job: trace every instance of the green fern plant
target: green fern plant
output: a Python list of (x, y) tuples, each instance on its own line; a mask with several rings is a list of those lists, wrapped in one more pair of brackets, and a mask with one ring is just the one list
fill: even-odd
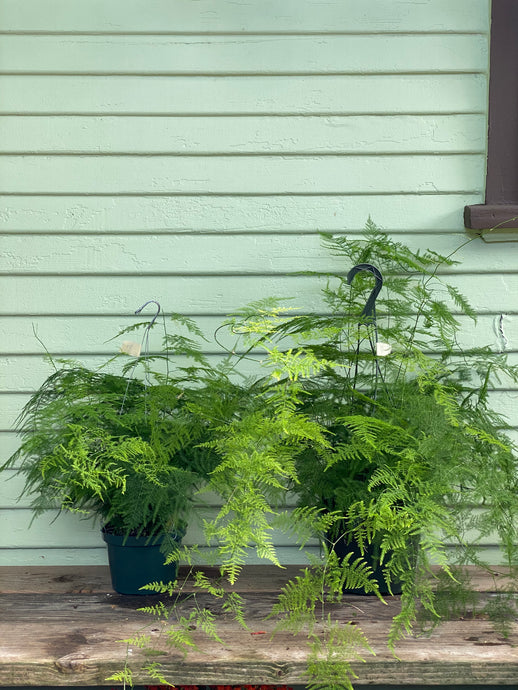
[[(330, 251), (343, 259), (344, 273), (318, 274), (322, 281), (322, 311), (296, 314), (272, 298), (243, 309), (226, 323), (229, 329), (243, 338), (243, 357), (260, 351), (268, 373), (264, 379), (262, 417), (281, 422), (275, 432), (278, 445), (267, 447), (267, 441), (274, 438), (259, 425), (255, 436), (244, 419), (232, 431), (232, 439), (219, 438), (220, 450), (225, 448), (227, 464), (237, 469), (251, 460), (248, 452), (241, 459), (235, 449), (243, 448), (243, 433), (248, 448), (268, 448), (268, 461), (250, 481), (257, 495), (247, 513), (236, 503), (231, 516), (247, 525), (259, 524), (270, 510), (269, 524), (291, 522), (265, 498), (264, 476), (280, 461), (287, 471), (270, 474), (279, 478), (279, 492), (293, 492), (301, 507), (318, 511), (294, 514), (292, 522), (298, 535), (314, 528), (322, 542), (328, 582), (335, 583), (319, 595), (325, 601), (347, 583), (381, 595), (373, 573), (378, 566), (389, 594), (399, 585), (402, 592), (402, 610), (394, 619), (388, 642), (392, 645), (413, 626), (417, 613), (417, 601), (438, 622), (431, 566), (438, 563), (453, 580), (451, 564), (484, 563), (484, 537), (496, 533), (503, 561), (513, 569), (518, 557), (518, 463), (515, 449), (505, 433), (506, 421), (491, 409), (489, 391), (502, 375), (518, 381), (518, 372), (501, 354), (492, 354), (488, 348), (464, 349), (458, 343), (461, 326), (457, 314), (474, 320), (475, 313), (460, 291), (448, 284), (444, 272), (455, 260), (431, 251), (414, 251), (388, 237), (369, 221), (361, 241), (323, 235), (323, 241)], [(371, 272), (361, 270), (350, 283), (346, 273), (356, 265), (372, 264), (383, 273), (384, 283), (376, 303), (377, 318), (365, 310), (375, 284)], [(305, 623), (316, 614), (309, 599), (292, 595), (290, 619), (294, 625), (298, 611)], [(338, 543), (345, 543), (354, 556), (333, 561), (333, 548)], [(234, 534), (235, 548), (228, 556), (228, 570), (239, 566), (239, 538)], [(315, 515), (332, 515), (331, 523), (318, 526)], [(307, 587), (306, 581), (293, 583), (294, 590)], [(234, 482), (233, 492), (248, 491)]]
[[(176, 541), (169, 536), (184, 532), (191, 514), (195, 493), (205, 485), (218, 462), (217, 453), (204, 445), (211, 437), (211, 429), (228, 422), (243, 403), (245, 388), (229, 380), (224, 367), (212, 368), (201, 354), (198, 342), (201, 335), (196, 324), (175, 314), (172, 320), (178, 332), (164, 334), (161, 350), (134, 358), (120, 355), (108, 363), (112, 366), (120, 364), (120, 374), (107, 373), (106, 365), (94, 370), (75, 362), (53, 361), (55, 370), (31, 397), (19, 418), (20, 447), (1, 468), (14, 470), (25, 478), (24, 495), (29, 496), (35, 516), (50, 509), (75, 511), (100, 520), (105, 531), (126, 536), (165, 537), (164, 550), (176, 549)], [(144, 327), (147, 339), (149, 324), (138, 324), (120, 333)], [(183, 366), (176, 364), (180, 357), (188, 363)]]
[[(370, 221), (361, 241), (323, 235), (324, 245), (343, 260), (344, 272), (317, 274), (322, 283), (320, 313), (295, 313), (273, 297), (251, 304), (224, 324), (243, 339), (243, 352), (213, 371), (195, 343), (200, 334), (194, 324), (176, 319), (190, 334), (166, 336), (161, 352), (139, 359), (144, 375), (135, 377), (133, 360), (117, 375), (64, 363), (31, 399), (21, 418), (22, 447), (5, 465), (24, 474), (36, 513), (56, 503), (60, 509), (88, 511), (127, 535), (135, 531), (153, 535), (186, 522), (195, 490), (202, 484), (222, 495), (222, 505), (215, 519), (204, 521), (206, 540), (217, 549), (222, 575), (234, 584), (252, 547), (259, 557), (281, 566), (274, 541), (275, 528), (292, 532), (304, 547), (315, 534), (322, 544), (320, 557), (309, 556), (312, 567), (286, 585), (272, 611), (280, 627), (307, 634), (310, 647), (309, 678), (313, 686), (351, 687), (353, 673), (350, 661), (370, 652), (359, 625), (341, 629), (329, 615), (328, 604), (342, 601), (344, 589), (358, 589), (382, 597), (401, 587), (401, 609), (392, 622), (389, 645), (411, 630), (421, 607), (435, 623), (445, 614), (446, 588), (441, 584), (439, 599), (434, 589), (432, 565), (441, 565), (454, 597), (470, 586), (456, 575), (466, 563), (484, 564), (484, 539), (493, 534), (500, 544), (502, 558), (516, 578), (518, 534), (518, 460), (503, 419), (490, 408), (490, 391), (502, 375), (518, 382), (518, 369), (486, 348), (463, 349), (459, 344), (461, 324), (457, 316), (476, 317), (466, 298), (442, 275), (455, 261), (431, 251), (414, 251), (383, 234)], [(260, 353), (265, 367), (262, 379), (237, 385), (234, 378), (245, 358)], [(370, 263), (380, 270), (385, 280), (376, 302), (377, 316), (365, 306), (372, 303), (373, 276), (361, 270), (350, 283), (346, 275), (352, 267)], [(170, 644), (189, 647), (188, 619), (179, 618), (171, 628)], [(230, 596), (224, 599), (228, 611), (246, 625), (242, 601)], [(217, 635), (211, 617), (204, 609), (199, 620), (211, 636)], [(222, 592), (201, 578), (197, 586), (220, 600)], [(191, 363), (184, 367), (172, 366), (171, 354), (189, 355)], [(507, 596), (498, 599), (498, 618), (507, 621)], [(172, 592), (171, 585), (156, 583), (154, 591)], [(287, 507), (289, 498), (299, 505), (294, 511)], [(162, 610), (148, 611), (167, 619)]]

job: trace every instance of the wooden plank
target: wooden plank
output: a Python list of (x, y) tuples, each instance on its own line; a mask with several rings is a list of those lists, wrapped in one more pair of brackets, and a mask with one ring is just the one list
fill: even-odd
[(5, 153), (133, 153), (183, 154), (187, 152), (199, 154), (252, 153), (417, 153), (485, 153), (486, 117), (481, 114), (463, 114), (459, 115), (316, 116), (294, 117), (253, 116), (240, 118), (220, 116), (210, 117), (128, 117), (123, 122), (117, 117), (53, 116), (0, 116), (0, 152)]
[(77, 565), (102, 567), (107, 565), (108, 561), (106, 547), (104, 544), (96, 548), (81, 549), (75, 548), (59, 548), (47, 549), (44, 544), (34, 548), (30, 548), (0, 549), (0, 567), (17, 567), (40, 566), (44, 564), (52, 567), (69, 565), (77, 568)]
[[(8, 371), (0, 374), (0, 386), (5, 397), (5, 412), (9, 410), (9, 394), (14, 395), (13, 405), (17, 405), (16, 397), (19, 393), (28, 394), (36, 389), (54, 370), (41, 355), (31, 356), (11, 356), (7, 357)], [(258, 377), (267, 373), (261, 365), (261, 361), (265, 355), (261, 353), (251, 354), (253, 360), (240, 361), (239, 370), (241, 374), (250, 377)], [(86, 354), (77, 358), (85, 365), (94, 368), (99, 367), (106, 362), (107, 355), (102, 355), (95, 356)], [(502, 376), (500, 382), (495, 384), (495, 390), (506, 394), (513, 390), (515, 386), (514, 380), (508, 376)], [(226, 353), (221, 349), (214, 348), (215, 352), (206, 356), (210, 366), (216, 367)], [(508, 353), (508, 362), (510, 366), (518, 367), (518, 355), (516, 351)], [(118, 374), (122, 368), (122, 361), (104, 369), (108, 372)], [(174, 359), (175, 366), (187, 366), (191, 363), (186, 358), (178, 357)], [(111, 352), (112, 357), (116, 355), (119, 348), (115, 346)], [(163, 367), (157, 366), (158, 370), (163, 372)], [(477, 346), (482, 346), (484, 342), (479, 342)], [(503, 402), (501, 407), (506, 408)], [(122, 337), (117, 342), (122, 342)]]
[(368, 13), (356, 0), (339, 0), (324, 3), (317, 0), (267, 0), (259, 5), (241, 0), (199, 0), (195, 5), (179, 0), (113, 0), (109, 3), (99, 0), (89, 0), (87, 5), (74, 7), (66, 0), (32, 0), (21, 3), (17, 0), (2, 0), (2, 30), (13, 32), (49, 32), (165, 33), (230, 32), (234, 33), (259, 32), (351, 32), (366, 31), (387, 32), (394, 31), (421, 32), (436, 31), (485, 32), (488, 26), (488, 0), (457, 0), (452, 4), (450, 0), (422, 0), (418, 4), (396, 3), (392, 5), (383, 0), (370, 0)]
[[(0, 510), (5, 510), (19, 507), (19, 497), (24, 485), (24, 479), (20, 476), (15, 474), (15, 470), (4, 470), (0, 475)], [(0, 460), (0, 464), (6, 457), (3, 452)], [(25, 499), (24, 503), (26, 508), (29, 500)], [(16, 444), (15, 448), (20, 444)]]
[[(40, 355), (35, 357), (8, 357), (9, 373), (0, 374), (0, 387), (4, 394), (15, 393), (29, 393), (37, 388), (54, 370)], [(253, 359), (242, 362), (239, 368), (242, 375), (257, 377), (265, 373), (260, 364), (261, 355), (252, 355)], [(106, 362), (106, 356), (92, 356), (86, 355), (80, 359), (84, 365), (98, 368)], [(215, 352), (207, 355), (208, 365), (216, 367), (226, 353), (221, 349), (214, 348)], [(122, 371), (122, 362), (119, 362), (103, 370), (107, 372), (118, 374)], [(178, 357), (174, 359), (175, 366), (188, 366), (193, 364), (185, 357)], [(114, 357), (118, 352), (117, 345), (111, 352)], [(157, 365), (157, 370), (165, 373), (163, 366)], [(122, 337), (118, 343), (122, 343)]]
[(464, 218), (464, 223), (466, 228), (478, 230), (490, 230), (495, 228), (497, 232), (501, 230), (512, 229), (516, 231), (518, 227), (518, 205), (514, 204), (478, 204), (465, 207)]
[[(297, 297), (289, 306), (304, 311), (321, 310), (320, 283), (312, 276), (252, 275), (226, 276), (76, 276), (46, 276), (0, 276), (0, 289), (4, 299), (1, 309), (1, 316), (27, 315), (33, 320), (39, 315), (109, 315), (130, 314), (147, 299), (155, 299), (168, 310), (197, 315), (226, 315), (259, 298), (275, 296), (281, 299)], [(516, 314), (516, 305), (513, 296), (518, 289), (518, 275), (511, 273), (496, 274), (465, 274), (448, 276), (448, 282), (466, 294), (474, 309), (481, 314)], [(452, 311), (459, 312), (452, 304)]]
[(320, 194), (438, 193), (445, 192), (476, 193), (484, 187), (484, 159), (481, 155), (435, 156), (328, 156), (322, 157), (233, 156), (206, 157), (174, 156), (88, 156), (6, 156), (0, 157), (0, 175), (5, 193), (20, 194), (48, 193), (55, 194), (160, 194), (164, 193), (183, 194), (276, 194)]
[[(42, 359), (45, 354), (41, 341), (54, 356), (67, 356), (79, 359), (90, 356), (102, 355), (106, 357), (113, 355), (123, 338), (109, 342), (122, 328), (135, 324), (137, 317), (131, 314), (114, 316), (41, 316), (35, 320), (20, 316), (0, 316), (0, 330), (4, 335), (4, 340), (0, 345), (0, 354), (6, 357), (15, 355), (20, 357), (29, 356)], [(488, 345), (495, 351), (502, 351), (505, 345), (511, 354), (518, 349), (518, 318), (514, 315), (486, 314), (479, 317), (476, 324), (467, 317), (460, 318), (461, 326), (459, 341), (461, 347)], [(213, 338), (215, 330), (222, 324), (222, 319), (216, 316), (202, 316), (195, 319), (208, 341), (203, 348), (208, 352), (220, 351)], [(222, 329), (218, 335), (218, 339), (225, 347), (234, 348), (236, 338)], [(501, 324), (508, 342), (506, 344), (499, 329)], [(166, 324), (169, 329), (174, 328), (167, 315)], [(155, 344), (158, 348), (160, 335), (157, 330)], [(36, 332), (41, 342), (34, 337)]]
[[(44, 565), (31, 567), (17, 566), (4, 566), (0, 568), (0, 594), (27, 594), (31, 593), (60, 595), (88, 593), (113, 593), (108, 566), (53, 566)], [(280, 590), (285, 583), (300, 574), (302, 565), (290, 565), (280, 568), (270, 565), (257, 565), (252, 567), (246, 566), (236, 585), (235, 591), (244, 592), (275, 592)], [(466, 566), (465, 570), (470, 578), (473, 592), (494, 592), (507, 586), (509, 569), (504, 566), (494, 566), (488, 571), (475, 566)], [(216, 578), (220, 575), (217, 567), (203, 566), (195, 566), (192, 570), (187, 566), (180, 566), (178, 577), (185, 591), (195, 591), (193, 575), (198, 569), (211, 578)], [(220, 584), (227, 590), (232, 588), (224, 581)], [(436, 574), (440, 568), (434, 567), (432, 571)]]
[(12, 430), (8, 431), (0, 431), (0, 446), (2, 449), (0, 456), (0, 462), (3, 462), (15, 452), (19, 445), (19, 439), (16, 433)]
[(408, 232), (410, 222), (413, 231), (426, 233), (457, 232), (462, 228), (462, 210), (465, 205), (480, 202), (484, 195), (444, 194), (428, 195), (425, 200), (421, 194), (399, 195), (313, 195), (309, 197), (284, 195), (203, 197), (181, 196), (126, 197), (108, 196), (89, 196), (45, 197), (33, 193), (27, 197), (15, 197), (0, 195), (0, 226), (3, 232), (95, 233), (104, 232), (156, 234), (190, 232), (240, 233), (313, 233), (317, 230), (335, 232), (362, 231), (369, 216), (382, 227), (400, 233)]
[(3, 529), (1, 542), (4, 549), (30, 548), (37, 548), (44, 544), (46, 549), (59, 548), (100, 548), (104, 546), (99, 527), (79, 516), (72, 513), (62, 514), (56, 517), (57, 511), (49, 511), (48, 514), (39, 516), (33, 519), (32, 510), (22, 508), (14, 510), (2, 510), (2, 519)]
[(518, 107), (514, 95), (518, 90), (518, 76), (514, 70), (508, 70), (505, 66), (518, 62), (518, 48), (515, 38), (515, 30), (518, 25), (518, 5), (512, 0), (501, 0), (497, 3), (492, 3), (491, 20), (491, 45), (490, 64), (488, 145), (486, 187), (486, 203), (492, 205), (502, 204), (514, 206), (518, 205), (518, 161), (513, 153), (518, 147), (518, 133), (515, 124), (518, 114)]
[(319, 306), (315, 296), (317, 292), (315, 282), (312, 278), (258, 277), (254, 276), (218, 277), (187, 276), (177, 277), (139, 277), (95, 276), (90, 279), (86, 276), (71, 277), (49, 276), (32, 277), (28, 276), (11, 278), (4, 276), (0, 278), (0, 290), (4, 297), (3, 314), (30, 315), (32, 319), (38, 314), (130, 314), (145, 301), (153, 298), (160, 302), (165, 309), (196, 314), (226, 314), (257, 298), (260, 283), (261, 295), (298, 296), (298, 302), (310, 308)]
[(34, 274), (55, 273), (67, 274), (90, 273), (108, 274), (151, 273), (170, 273), (188, 275), (194, 273), (214, 274), (229, 273), (281, 273), (300, 270), (342, 270), (344, 261), (333, 257), (323, 248), (320, 237), (308, 235), (303, 237), (291, 236), (207, 236), (203, 235), (151, 236), (143, 240), (142, 236), (85, 236), (36, 236), (20, 235), (7, 237), (2, 240), (2, 254), (0, 258), (0, 273)]
[(293, 235), (289, 237), (262, 236), (256, 237), (249, 235), (243, 237), (191, 235), (147, 237), (100, 236), (96, 237), (40, 236), (31, 237), (24, 235), (7, 237), (2, 240), (2, 255), (0, 259), (0, 273), (10, 274), (15, 273), (31, 274), (48, 273), (75, 274), (79, 273), (120, 274), (172, 273), (186, 275), (194, 273), (282, 273), (299, 270), (328, 270), (334, 266), (335, 270), (341, 270), (343, 262), (332, 258), (321, 246), (320, 238), (308, 235), (302, 238)]
[[(25, 481), (23, 476), (17, 473), (15, 469), (4, 469), (1, 475), (0, 488), (0, 509), (18, 508), (19, 509), (30, 509), (31, 498), (27, 496), (20, 498), (24, 485)], [(223, 502), (220, 495), (211, 491), (204, 491), (195, 497), (194, 504), (196, 517), (193, 517), (193, 522), (200, 523), (201, 515), (209, 516), (209, 520), (214, 518), (214, 508), (219, 508)], [(290, 494), (283, 499), (282, 509), (289, 509), (297, 504), (297, 498), (295, 494)], [(199, 523), (196, 528), (200, 529)]]
[[(22, 499), (20, 507), (0, 506), (5, 533), (0, 542), (3, 549), (11, 550), (18, 549), (38, 549), (42, 543), (49, 549), (97, 549), (103, 547), (99, 524), (68, 512), (57, 515), (57, 510), (50, 510), (36, 517), (27, 505), (27, 499)], [(206, 542), (202, 526), (202, 520), (213, 520), (217, 514), (221, 499), (218, 505), (204, 505), (198, 502), (193, 512), (186, 535), (181, 543), (187, 546), (199, 545), (203, 549)], [(307, 563), (307, 553), (319, 555), (320, 543), (316, 537), (309, 540), (305, 548), (301, 551), (293, 535), (274, 528), (270, 533), (277, 552), (281, 553), (291, 548), (298, 555), (286, 562)], [(464, 536), (468, 542), (476, 542), (483, 549), (500, 549), (497, 532), (481, 535), (473, 531), (467, 531)], [(256, 550), (250, 545), (249, 555), (257, 559)], [(0, 483), (9, 484), (9, 477), (1, 476)], [(18, 481), (13, 487), (13, 491), (21, 488), (22, 482)], [(455, 549), (455, 542), (446, 542), (447, 547)], [(482, 509), (473, 508), (473, 514)], [(279, 560), (284, 563), (282, 556), (278, 555)]]
[[(105, 566), (108, 562), (106, 548), (104, 544), (98, 547), (84, 548), (71, 548), (61, 547), (49, 549), (42, 545), (34, 547), (24, 547), (9, 549), (3, 547), (0, 551), (0, 567), (32, 567), (44, 565), (55, 567), (68, 566)], [(276, 550), (282, 562), (286, 566), (291, 564), (301, 566), (310, 564), (305, 554), (296, 547), (281, 547)], [(487, 546), (483, 551), (484, 561), (496, 567), (500, 566), (502, 562), (501, 551), (497, 548)], [(213, 556), (201, 547), (198, 563), (213, 563)], [(251, 553), (246, 560), (248, 565), (264, 565), (264, 561), (260, 561)], [(315, 549), (310, 552), (313, 560), (319, 557), (319, 552)], [(4, 514), (0, 513), (1, 520)]]
[(487, 35), (442, 35), (370, 35), (218, 37), (213, 35), (209, 42), (206, 36), (173, 37), (139, 36), (29, 36), (4, 36), (0, 46), (0, 73), (51, 74), (140, 74), (145, 75), (174, 74), (271, 74), (380, 73), (486, 72), (488, 57)]
[[(23, 544), (16, 548), (4, 547), (0, 550), (0, 567), (16, 567), (21, 568), (46, 566), (52, 568), (61, 567), (104, 567), (108, 565), (107, 546), (103, 543), (96, 547), (81, 545), (74, 546), (66, 545), (51, 548), (43, 545), (29, 545)], [(295, 545), (278, 545), (276, 552), (284, 567), (292, 565), (299, 567), (310, 566), (310, 559), (314, 562), (320, 558), (320, 551), (318, 547), (309, 547), (303, 552)], [(196, 564), (214, 564), (214, 551), (200, 545), (197, 550)], [(257, 566), (266, 567), (269, 561), (259, 558), (251, 548), (246, 557), (247, 566)], [(497, 559), (491, 560), (487, 562), (501, 563), (501, 556)], [(6, 511), (0, 511), (3, 520)]]
[[(268, 235), (180, 235), (120, 236), (99, 234), (98, 236), (36, 235), (24, 234), (4, 237), (1, 241), (0, 274), (43, 275), (57, 273), (63, 275), (84, 273), (91, 274), (121, 275), (134, 273), (140, 275), (164, 274), (187, 275), (195, 273), (210, 274), (282, 274), (304, 270), (345, 273), (348, 269), (343, 257), (335, 256), (324, 246), (318, 234), (300, 236)], [(483, 261), (485, 273), (518, 270), (518, 255), (509, 252), (508, 246), (500, 244), (488, 249), (480, 238), (475, 238), (469, 244), (463, 233), (448, 233), (430, 238), (429, 244), (435, 251), (457, 260), (460, 264), (440, 269), (440, 275), (454, 274), (459, 271), (473, 273), (479, 270)], [(427, 239), (409, 232), (403, 242), (414, 250), (423, 248)], [(351, 240), (362, 239), (351, 233)]]
[[(26, 509), (30, 510), (31, 497), (25, 495), (21, 497), (25, 482), (24, 477), (13, 469), (4, 469), (0, 475), (0, 509), (4, 510), (11, 509)], [(203, 495), (198, 497), (198, 501), (196, 508), (201, 514), (205, 511), (213, 516), (213, 508), (221, 506), (221, 497), (213, 492), (204, 492)], [(287, 501), (287, 505), (295, 505), (295, 497)], [(49, 519), (45, 517), (44, 524), (49, 524)], [(3, 459), (3, 452), (0, 461), (1, 463)]]
[[(3, 533), (1, 539), (1, 547), (7, 549), (37, 549), (44, 543), (46, 548), (89, 549), (102, 547), (103, 543), (99, 524), (71, 512), (58, 513), (55, 509), (34, 517), (31, 509), (22, 508), (2, 510)], [(186, 546), (203, 545), (207, 543), (203, 532), (202, 519), (214, 519), (218, 507), (202, 504), (203, 497), (200, 497), (183, 542)], [(270, 532), (276, 547), (281, 550), (291, 548), (298, 552), (298, 562), (306, 562), (307, 558), (298, 548), (294, 537), (275, 529)], [(319, 548), (317, 540), (313, 539), (308, 542), (308, 551), (313, 552)], [(255, 550), (251, 548), (249, 553), (255, 557)], [(494, 543), (488, 540), (488, 545)], [(0, 481), (5, 481), (1, 476)]]
[[(0, 594), (26, 594), (31, 593), (64, 595), (86, 593), (113, 593), (108, 566), (35, 566), (31, 567), (15, 566), (5, 566), (0, 569)], [(253, 566), (253, 571), (247, 565), (246, 572), (252, 572), (254, 578), (242, 576), (238, 584), (238, 592), (278, 592), (285, 582), (301, 573), (301, 566), (290, 565), (283, 568), (267, 565)], [(190, 568), (186, 566), (180, 566), (178, 577), (186, 591), (195, 591), (193, 573), (200, 569), (209, 578), (219, 578), (218, 568), (207, 566)], [(476, 569), (477, 587), (484, 588), (486, 581), (489, 585), (493, 579)], [(494, 573), (505, 573), (505, 569), (496, 569)], [(223, 581), (222, 585), (229, 589), (228, 584)], [(499, 574), (494, 577), (503, 577)]]
[[(44, 564), (51, 567), (72, 566), (76, 568), (80, 566), (106, 566), (108, 562), (106, 546), (103, 544), (98, 547), (63, 547), (47, 548), (44, 544), (32, 547), (4, 548), (0, 549), (0, 567), (35, 567)], [(309, 565), (308, 558), (296, 547), (278, 547), (277, 552), (283, 564)], [(213, 563), (213, 555), (206, 549), (200, 547), (199, 563)], [(251, 565), (260, 565), (265, 563), (252, 554), (247, 557), (247, 563)], [(498, 563), (501, 559), (496, 551), (494, 557), (490, 562)], [(315, 549), (310, 552), (313, 558), (318, 558), (319, 552)], [(3, 513), (0, 511), (0, 519), (3, 519)]]
[[(4, 335), (3, 341), (0, 345), (0, 354), (5, 357), (32, 357), (30, 367), (34, 366), (35, 362), (43, 359), (45, 353), (41, 343), (56, 357), (63, 356), (82, 360), (86, 357), (101, 355), (105, 357), (112, 356), (123, 338), (108, 342), (124, 327), (128, 327), (136, 322), (136, 317), (130, 313), (125, 316), (41, 316), (36, 319), (17, 316), (8, 316), (0, 317), (0, 330)], [(476, 324), (466, 317), (460, 318), (461, 328), (459, 335), (459, 344), (463, 348), (487, 345), (495, 352), (507, 351), (512, 357), (518, 349), (518, 319), (516, 315), (502, 314), (487, 314), (479, 317)], [(207, 352), (215, 352), (220, 350), (213, 338), (215, 330), (222, 322), (221, 317), (202, 316), (195, 319), (208, 341), (204, 346)], [(218, 334), (218, 339), (226, 348), (234, 348), (236, 338), (222, 329)], [(152, 344), (157, 347), (160, 336), (157, 330), (156, 335), (158, 340)], [(167, 328), (172, 328), (172, 324), (166, 319)], [(34, 337), (36, 332), (41, 342)]]
[(3, 96), (0, 106), (0, 114), (76, 114), (80, 115), (119, 114), (197, 115), (210, 114), (360, 114), (389, 113), (394, 114), (417, 113), (481, 113), (486, 109), (486, 78), (482, 75), (445, 74), (441, 75), (394, 75), (338, 76), (200, 77), (48, 76), (0, 76), (0, 90)]
[(37, 592), (41, 594), (50, 593), (62, 595), (75, 593), (96, 592), (113, 592), (110, 579), (108, 566), (84, 566), (80, 567), (74, 566), (36, 566), (32, 567), (4, 566), (0, 568), (0, 594), (26, 593)]
[[(85, 576), (92, 575), (92, 589), (105, 589), (107, 572), (98, 574), (57, 570), (54, 576), (46, 569), (40, 569), (39, 582), (44, 583), (41, 591), (36, 578), (32, 581), (33, 591), (0, 595), (0, 603), (3, 613), (0, 623), (0, 683), (7, 685), (32, 683), (42, 685), (98, 684), (123, 664), (127, 651), (121, 639), (132, 635), (147, 624), (146, 630), (155, 644), (160, 645), (160, 624), (135, 609), (157, 598), (127, 597), (106, 592), (80, 593)], [(511, 636), (505, 640), (484, 620), (459, 620), (444, 623), (429, 637), (410, 636), (397, 645), (397, 660), (386, 647), (387, 623), (399, 610), (399, 597), (392, 597), (385, 606), (373, 598), (346, 596), (342, 604), (329, 606), (333, 619), (347, 623), (353, 620), (366, 634), (377, 656), (366, 656), (366, 664), (354, 663), (359, 678), (356, 685), (421, 683), (454, 685), (467, 683), (514, 684), (518, 667), (515, 645), (518, 639), (518, 625), (513, 623)], [(257, 636), (245, 631), (224, 616), (214, 602), (204, 595), (198, 595), (196, 604), (209, 606), (216, 617), (217, 629), (225, 645), (206, 639), (200, 630), (193, 633), (199, 648), (188, 652), (187, 657), (169, 650), (160, 660), (164, 671), (171, 682), (204, 684), (233, 683), (303, 683), (308, 650), (305, 636), (278, 632), (272, 639), (274, 622), (263, 618), (275, 600), (275, 591), (282, 583), (277, 577), (271, 582), (272, 590), (262, 590), (266, 572), (257, 573), (258, 587), (252, 591), (240, 581), (236, 589), (246, 595), (246, 615), (252, 633), (259, 629), (265, 632)], [(141, 649), (131, 647), (130, 664), (136, 671), (136, 682), (145, 682), (149, 678), (137, 669), (147, 659)], [(190, 604), (188, 600), (178, 604), (180, 612), (188, 612)], [(19, 582), (27, 590), (28, 570)], [(252, 568), (248, 576), (256, 579)]]
[[(67, 354), (73, 358), (88, 357), (98, 355), (111, 356), (116, 352), (125, 335), (111, 341), (124, 327), (128, 327), (140, 321), (142, 317), (129, 314), (121, 317), (99, 316), (94, 318), (81, 316), (75, 317), (64, 316), (40, 317), (35, 323), (24, 317), (0, 317), (0, 332), (6, 334), (6, 341), (0, 344), (0, 353), (6, 356), (16, 354), (17, 356), (32, 355), (36, 358), (43, 359), (45, 353), (41, 343), (56, 356)], [(221, 351), (213, 339), (215, 330), (223, 321), (217, 317), (205, 316), (196, 319), (196, 323), (202, 330), (208, 341), (203, 344), (206, 351)], [(235, 341), (235, 336), (221, 332), (221, 336), (226, 347), (232, 347)], [(151, 347), (156, 348), (160, 346), (161, 334), (155, 330), (151, 337)], [(166, 327), (170, 332), (174, 329), (173, 322), (166, 315)], [(131, 336), (137, 340), (143, 335), (138, 333)], [(35, 338), (35, 330), (40, 340)]]
[[(0, 417), (4, 422), (4, 429), (7, 422), (14, 424), (16, 413), (21, 409), (21, 405), (28, 395), (35, 391), (53, 371), (41, 357), (29, 357), (9, 357), (10, 373), (1, 377), (0, 381), (5, 408), (5, 417)], [(493, 390), (495, 397), (495, 403), (502, 414), (506, 414), (509, 409), (514, 416), (515, 401), (513, 397), (509, 397), (514, 391), (516, 386), (514, 378), (510, 375), (501, 374), (499, 381), (495, 381)], [(262, 362), (264, 355), (257, 353), (251, 353), (250, 358), (238, 364), (240, 375), (250, 378), (256, 378), (269, 374), (270, 370), (263, 367)], [(85, 366), (99, 367), (106, 361), (106, 357), (93, 357), (86, 355), (78, 358)], [(206, 355), (209, 366), (215, 367), (222, 362), (223, 352)], [(507, 353), (509, 366), (517, 368), (518, 364), (518, 355), (516, 351)], [(192, 363), (186, 358), (177, 357), (175, 361), (175, 366), (188, 366)], [(122, 364), (103, 369), (111, 373), (120, 374)], [(474, 375), (473, 381), (475, 389), (481, 382), (478, 376)], [(164, 374), (164, 368), (157, 365), (156, 369)], [(458, 359), (465, 363), (465, 356), (459, 355)], [(136, 374), (142, 376), (142, 371)], [(11, 411), (13, 416), (8, 416)], [(478, 343), (479, 347), (484, 343)]]

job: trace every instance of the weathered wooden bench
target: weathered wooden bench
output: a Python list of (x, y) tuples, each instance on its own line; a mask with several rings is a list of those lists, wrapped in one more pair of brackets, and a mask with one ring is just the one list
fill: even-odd
[[(120, 596), (111, 589), (107, 567), (5, 567), (0, 569), (0, 686), (83, 686), (110, 685), (106, 677), (123, 668), (127, 655), (133, 669), (148, 662), (145, 651), (120, 642), (145, 627), (152, 637), (161, 635), (154, 618), (137, 610), (157, 597)], [(386, 606), (373, 597), (346, 596), (342, 604), (333, 606), (333, 617), (345, 621), (355, 620), (366, 633), (376, 655), (354, 664), (358, 679), (355, 685), (505, 685), (518, 687), (518, 624), (513, 622), (511, 635), (506, 638), (494, 630), (490, 622), (477, 618), (445, 622), (429, 636), (412, 636), (398, 644), (396, 657), (387, 649), (386, 638), (390, 619), (398, 609), (399, 599), (393, 596)], [(208, 639), (201, 631), (193, 631), (199, 647), (184, 658), (179, 652), (171, 651), (158, 658), (168, 679), (178, 684), (303, 684), (308, 651), (305, 637), (282, 632), (270, 637), (274, 623), (263, 619), (283, 583), (299, 570), (293, 566), (283, 570), (264, 566), (250, 566), (240, 580), (237, 589), (246, 598), (248, 632), (223, 614), (219, 615), (218, 628), (223, 644)], [(482, 593), (494, 589), (494, 578), (476, 572), (473, 587)], [(136, 683), (157, 683), (138, 671), (135, 676)], [(496, 569), (496, 578), (506, 578), (503, 570)]]

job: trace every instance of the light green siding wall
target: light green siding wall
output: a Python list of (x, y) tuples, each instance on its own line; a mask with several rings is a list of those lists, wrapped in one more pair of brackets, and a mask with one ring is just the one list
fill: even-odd
[[(300, 304), (314, 306), (314, 280), (286, 275), (289, 271), (338, 267), (319, 247), (318, 231), (360, 233), (369, 213), (376, 223), (413, 244), (449, 252), (464, 239), (462, 207), (483, 200), (486, 120), (489, 0), (264, 0), (253, 2), (238, 0), (0, 0), (0, 226), (2, 230), (0, 274), (2, 353), (0, 376), (1, 459), (17, 448), (12, 423), (29, 395), (49, 373), (33, 330), (53, 354), (95, 362), (115, 346), (106, 342), (144, 301), (156, 298), (165, 308), (198, 317), (208, 335), (224, 313), (262, 295), (297, 295)], [(21, 482), (0, 480), (0, 564), (104, 563), (106, 553), (95, 528), (73, 516), (37, 520), (29, 530), (30, 510), (15, 501)], [(515, 299), (518, 289), (516, 245), (474, 242), (459, 255), (464, 261), (451, 279), (469, 294), (481, 315), (478, 330), (466, 329), (466, 342), (483, 341), (515, 351), (518, 340)], [(498, 409), (509, 410), (518, 426), (518, 393), (505, 382), (493, 398)], [(286, 544), (281, 552), (286, 561), (297, 561), (298, 553)]]

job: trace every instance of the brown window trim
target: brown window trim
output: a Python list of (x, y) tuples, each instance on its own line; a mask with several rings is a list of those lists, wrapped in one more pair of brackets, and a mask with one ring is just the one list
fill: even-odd
[(518, 228), (518, 220), (509, 220), (518, 218), (518, 42), (517, 38), (518, 26), (518, 0), (492, 0), (491, 22), (488, 147), (485, 204), (466, 206), (464, 212), (465, 227), (470, 229), (511, 228)]

